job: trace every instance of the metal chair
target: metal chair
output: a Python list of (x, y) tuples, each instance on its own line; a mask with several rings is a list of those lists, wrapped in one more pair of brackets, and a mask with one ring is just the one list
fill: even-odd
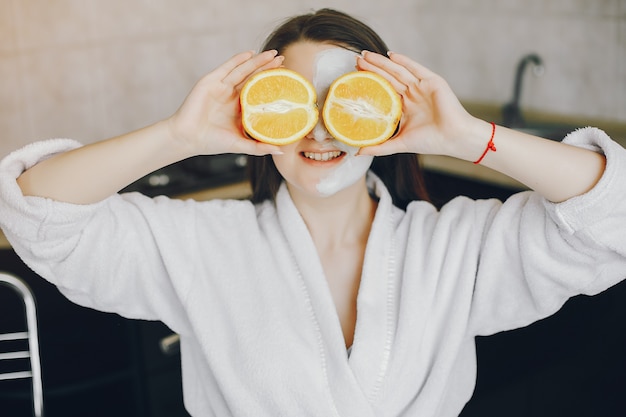
[[(26, 323), (27, 331), (8, 333), (0, 333), (0, 362), (5, 361), (13, 361), (17, 359), (24, 359), (28, 358), (30, 362), (30, 369), (18, 371), (4, 372), (0, 369), (0, 381), (30, 378), (32, 383), (33, 405), (33, 409), (35, 417), (43, 417), (43, 394), (41, 370), (39, 352), (38, 331), (35, 302), (34, 297), (29, 287), (20, 279), (8, 273), (0, 272), (0, 284), (9, 287), (16, 291), (21, 298), (25, 307)], [(15, 345), (9, 342), (19, 340), (27, 340), (29, 347), (25, 350), (10, 350)], [(5, 346), (8, 351), (4, 351)]]

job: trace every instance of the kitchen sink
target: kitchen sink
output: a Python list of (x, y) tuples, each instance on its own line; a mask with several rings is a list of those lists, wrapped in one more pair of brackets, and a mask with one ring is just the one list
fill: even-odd
[(531, 53), (522, 57), (518, 64), (515, 76), (513, 94), (511, 101), (505, 104), (501, 109), (502, 125), (513, 129), (551, 140), (560, 141), (569, 133), (580, 127), (562, 123), (555, 123), (547, 121), (535, 122), (530, 120), (522, 114), (520, 103), (523, 77), (527, 67), (532, 68), (534, 76), (541, 76), (544, 72), (544, 61), (537, 53)]

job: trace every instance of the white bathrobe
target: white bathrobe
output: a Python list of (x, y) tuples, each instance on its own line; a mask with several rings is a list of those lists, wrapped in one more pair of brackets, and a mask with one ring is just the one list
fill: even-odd
[(384, 185), (371, 174), (368, 182), (380, 200), (367, 246), (357, 304), (358, 314), (352, 354), (348, 357), (338, 318), (313, 241), (284, 184), (275, 201), (255, 206), (247, 201), (184, 201), (163, 197), (149, 198), (137, 193), (115, 195), (98, 204), (81, 206), (22, 196), (14, 179), (25, 169), (51, 154), (79, 146), (68, 139), (38, 142), (13, 153), (0, 163), (0, 224), (19, 255), (40, 275), (58, 286), (68, 298), (79, 304), (137, 319), (161, 320), (181, 335), (184, 402), (193, 416), (320, 416), (364, 417), (383, 416), (457, 416), (472, 394), (476, 377), (475, 336), (520, 327), (556, 312), (573, 294), (595, 294), (626, 277), (626, 151), (597, 129), (587, 128), (568, 135), (567, 142), (603, 152), (607, 157), (606, 171), (594, 190), (560, 204), (551, 204), (534, 192), (518, 193), (503, 204), (495, 200), (474, 201), (459, 196), (438, 211), (427, 202), (412, 202), (406, 212), (394, 207)]

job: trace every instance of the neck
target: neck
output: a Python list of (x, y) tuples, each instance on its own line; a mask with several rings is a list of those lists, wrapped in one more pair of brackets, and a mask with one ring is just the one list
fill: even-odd
[(321, 197), (306, 195), (289, 187), (291, 197), (304, 220), (318, 249), (340, 247), (344, 245), (366, 242), (373, 220), (377, 204), (369, 195), (364, 177), (353, 185), (339, 192), (327, 197)]

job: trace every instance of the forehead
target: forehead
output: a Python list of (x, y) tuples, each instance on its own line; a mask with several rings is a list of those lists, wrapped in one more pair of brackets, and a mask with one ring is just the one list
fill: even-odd
[(285, 58), (283, 65), (287, 68), (296, 71), (313, 83), (319, 70), (327, 72), (331, 71), (335, 72), (334, 77), (335, 78), (347, 72), (355, 70), (356, 61), (354, 57), (358, 54), (335, 45), (323, 43), (309, 42), (305, 41), (292, 44), (283, 50), (282, 54)]

